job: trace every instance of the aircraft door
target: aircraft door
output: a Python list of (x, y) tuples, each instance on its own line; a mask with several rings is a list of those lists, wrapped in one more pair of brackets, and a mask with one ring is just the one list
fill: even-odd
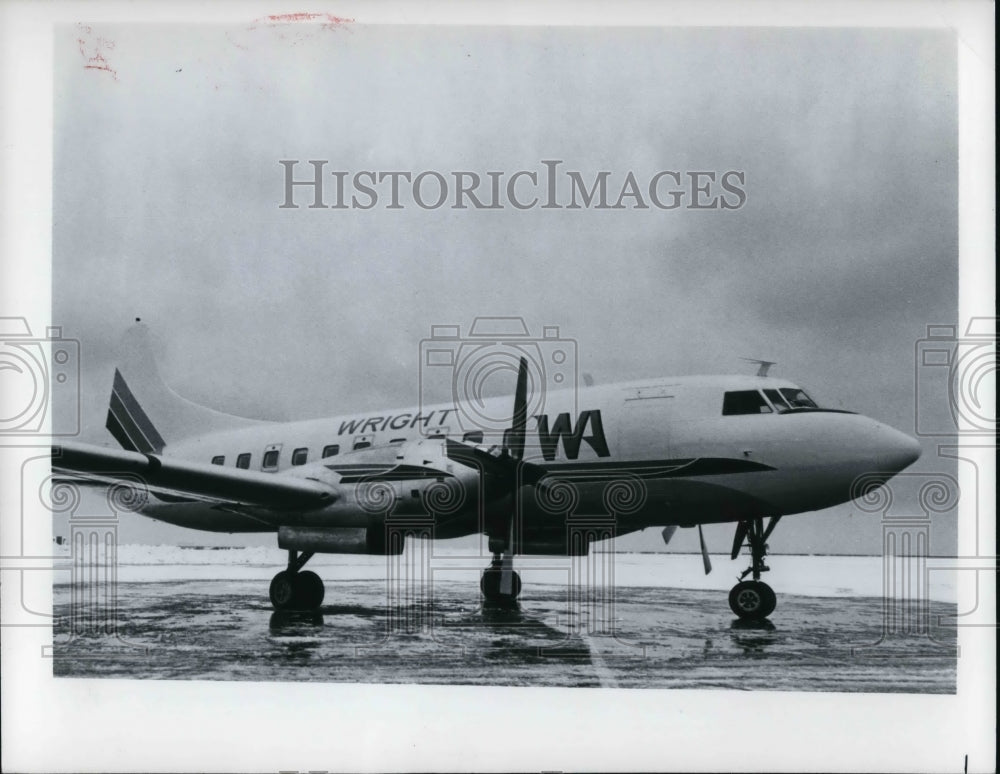
[(670, 426), (674, 416), (675, 406), (675, 392), (669, 385), (629, 388), (624, 397), (624, 406), (618, 436), (619, 452), (623, 457), (635, 459), (670, 459)]

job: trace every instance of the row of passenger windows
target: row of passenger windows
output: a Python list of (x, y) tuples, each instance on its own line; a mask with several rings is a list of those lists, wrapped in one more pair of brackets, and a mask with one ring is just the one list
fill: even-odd
[[(267, 449), (262, 456), (261, 469), (266, 471), (275, 470), (279, 467), (280, 449)], [(307, 464), (309, 457), (309, 447), (301, 447), (293, 450), (291, 457), (291, 465), (296, 466)], [(250, 469), (253, 455), (247, 451), (236, 456), (235, 467), (243, 469)], [(482, 443), (484, 436), (482, 431), (471, 431), (464, 434), (463, 438), (464, 442), (476, 444)], [(326, 458), (334, 456), (340, 453), (340, 444), (332, 444), (323, 447), (321, 458)], [(370, 437), (355, 440), (352, 451), (368, 448), (372, 446)], [(212, 464), (221, 466), (226, 464), (226, 455), (215, 455), (211, 460)], [(390, 441), (390, 445), (398, 445), (405, 442), (407, 438), (395, 438)], [(445, 438), (443, 434), (428, 436), (432, 438)]]
[(763, 394), (757, 390), (734, 391), (725, 393), (723, 404), (722, 415), (764, 414), (785, 411), (795, 408), (817, 408), (817, 404), (802, 390), (795, 388), (785, 388), (775, 389), (763, 389)]
[[(262, 459), (262, 469), (269, 470), (276, 469), (279, 463), (280, 449), (271, 449), (264, 452)], [(308, 460), (309, 451), (308, 447), (296, 448), (292, 453), (292, 465), (296, 466), (305, 464)], [(252, 461), (252, 454), (248, 452), (237, 455), (235, 466), (242, 469), (249, 469)], [(338, 443), (323, 447), (321, 458), (325, 458), (337, 455), (341, 449)], [(226, 455), (218, 455), (211, 458), (211, 463), (215, 465), (226, 465)]]

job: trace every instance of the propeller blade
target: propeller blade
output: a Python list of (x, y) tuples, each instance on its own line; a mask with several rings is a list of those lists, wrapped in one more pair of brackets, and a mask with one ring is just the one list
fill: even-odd
[(749, 521), (738, 521), (736, 529), (731, 554), (731, 559), (735, 560), (739, 555), (747, 535), (748, 527), (750, 523)]
[(527, 389), (528, 365), (526, 357), (521, 357), (519, 365), (515, 395), (513, 419), (511, 428), (509, 453), (513, 459), (518, 460), (523, 458), (527, 417)]
[(699, 524), (698, 529), (701, 551), (705, 573), (706, 575), (711, 572), (712, 568), (701, 524)]
[(513, 593), (513, 519), (510, 520), (506, 549), (503, 554), (501, 565), (501, 574), (499, 590), (502, 595), (511, 596)]
[(664, 544), (668, 545), (674, 534), (678, 530), (678, 525), (668, 525), (662, 530), (661, 534)]

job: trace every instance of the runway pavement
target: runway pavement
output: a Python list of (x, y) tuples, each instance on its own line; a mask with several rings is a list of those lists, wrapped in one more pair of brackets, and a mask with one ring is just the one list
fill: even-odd
[(381, 581), (355, 580), (327, 584), (327, 597), (319, 613), (275, 613), (268, 604), (266, 584), (258, 580), (186, 580), (119, 583), (105, 600), (74, 598), (70, 583), (54, 586), (54, 675), (71, 677), (595, 687), (878, 692), (954, 693), (956, 677), (955, 604), (931, 601), (901, 612), (875, 597), (810, 597), (779, 593), (778, 608), (769, 621), (752, 625), (738, 621), (728, 608), (725, 592), (624, 586), (589, 596), (566, 584), (526, 585), (517, 610), (497, 610), (482, 606), (477, 583), (458, 581), (400, 590)]

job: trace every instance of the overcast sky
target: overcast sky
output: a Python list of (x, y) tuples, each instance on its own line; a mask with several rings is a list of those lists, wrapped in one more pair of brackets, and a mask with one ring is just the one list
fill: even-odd
[[(82, 342), (84, 441), (107, 442), (103, 424), (119, 338), (136, 315), (148, 322), (162, 344), (161, 367), (169, 383), (185, 397), (234, 413), (270, 418), (302, 418), (415, 404), (420, 342), (438, 324), (469, 325), (477, 315), (522, 315), (534, 332), (553, 324), (578, 343), (580, 369), (602, 382), (666, 375), (752, 371), (740, 356), (778, 360), (774, 373), (801, 383), (825, 404), (859, 411), (912, 434), (914, 427), (914, 346), (929, 325), (957, 319), (957, 104), (955, 39), (935, 31), (718, 29), (414, 28), (253, 24), (245, 27), (68, 27), (56, 38), (53, 321)], [(743, 171), (746, 203), (738, 209), (420, 209), (284, 209), (283, 159), (299, 159), (298, 178), (309, 175), (306, 159), (325, 159), (329, 171), (545, 172), (541, 160), (556, 159), (588, 180), (607, 169), (615, 197), (630, 170), (642, 184), (659, 171)], [(783, 522), (771, 542), (774, 551), (880, 552), (881, 522), (848, 506)], [(149, 542), (192, 541), (184, 529), (145, 524), (125, 536)], [(936, 522), (931, 551), (954, 552), (954, 519)], [(917, 471), (954, 470), (927, 445)], [(732, 527), (711, 528), (712, 549), (727, 550)], [(696, 536), (679, 534), (680, 550), (697, 550)], [(660, 537), (648, 534), (633, 544), (655, 546)], [(93, 68), (97, 51), (108, 69)]]

